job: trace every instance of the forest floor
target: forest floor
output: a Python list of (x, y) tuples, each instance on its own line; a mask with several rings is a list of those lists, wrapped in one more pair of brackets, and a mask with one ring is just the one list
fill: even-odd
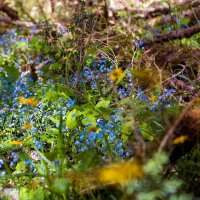
[(199, 5), (198, 1), (187, 1), (190, 3), (181, 3), (170, 6), (166, 4), (158, 5), (134, 8), (126, 5), (110, 7), (106, 22), (106, 16), (88, 13), (83, 5), (70, 22), (66, 24), (50, 20), (44, 20), (29, 27), (23, 26), (13, 28), (1, 34), (0, 39), (0, 143), (0, 199), (26, 200), (61, 199), (134, 199), (138, 200), (153, 199), (186, 200), (198, 198), (200, 194), (199, 186), (200, 178), (199, 170), (200, 156), (199, 134), (200, 126), (199, 92), (200, 82), (200, 42)]

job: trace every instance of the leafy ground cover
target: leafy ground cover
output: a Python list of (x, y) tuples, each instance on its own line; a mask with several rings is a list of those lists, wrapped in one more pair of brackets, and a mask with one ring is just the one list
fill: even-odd
[[(103, 34), (95, 30), (104, 25), (85, 11), (84, 3), (80, 11), (74, 15), (71, 24), (62, 25), (50, 20), (44, 20), (29, 28), (25, 27), (18, 27), (10, 30), (1, 35), (0, 42), (0, 93), (1, 97), (0, 104), (0, 177), (1, 199), (76, 199), (134, 199), (141, 200), (150, 199), (188, 200), (199, 196), (199, 122), (200, 118), (199, 103), (199, 32), (188, 39), (181, 39), (164, 43), (153, 43), (153, 38), (163, 34), (186, 29), (190, 21), (182, 19), (173, 24), (157, 25), (152, 31), (142, 20), (137, 32), (128, 31), (124, 33), (123, 27), (117, 23), (111, 27), (107, 27)], [(105, 34), (115, 38), (106, 43)], [(128, 17), (122, 11), (121, 16), (126, 21)]]

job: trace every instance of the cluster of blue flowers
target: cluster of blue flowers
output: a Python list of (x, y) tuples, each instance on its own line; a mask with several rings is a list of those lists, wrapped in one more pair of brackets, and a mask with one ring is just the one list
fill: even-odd
[[(24, 140), (31, 135), (33, 145), (39, 150), (45, 150), (45, 145), (49, 143), (44, 139), (55, 139), (54, 136), (48, 135), (44, 137), (44, 133), (47, 133), (49, 129), (58, 129), (60, 112), (62, 111), (64, 121), (66, 113), (74, 108), (78, 102), (73, 98), (61, 98), (56, 101), (48, 102), (40, 101), (36, 107), (27, 106), (19, 103), (19, 97), (22, 96), (26, 98), (39, 95), (40, 100), (44, 98), (46, 92), (56, 89), (54, 82), (50, 79), (45, 80), (45, 85), (40, 78), (35, 83), (32, 77), (28, 74), (24, 76), (20, 75), (16, 81), (15, 81), (13, 77), (5, 73), (4, 69), (0, 67), (0, 87), (1, 93), (0, 126), (0, 130), (4, 131), (8, 127), (14, 131), (20, 141)], [(88, 124), (83, 129), (75, 128), (76, 134), (71, 145), (76, 147), (76, 152), (82, 152), (92, 148), (97, 148), (102, 154), (103, 158), (107, 158), (107, 152), (111, 150), (116, 155), (124, 158), (131, 155), (132, 151), (126, 147), (119, 134), (120, 132), (120, 125), (119, 112), (117, 111), (111, 114), (109, 121), (101, 118), (97, 119), (95, 130), (89, 130), (90, 125)], [(73, 85), (78, 79), (78, 84), (83, 84), (90, 87), (89, 89), (98, 92), (97, 84), (101, 84), (102, 80), (108, 83), (112, 82), (109, 78), (108, 73), (112, 71), (114, 68), (113, 64), (108, 59), (102, 58), (97, 60), (93, 60), (88, 67), (85, 67), (82, 72), (77, 73), (76, 72), (69, 82)], [(5, 46), (4, 50), (8, 55), (12, 50), (13, 42), (17, 43), (23, 41), (28, 43), (29, 41), (22, 37), (18, 37), (16, 33), (16, 29), (15, 29), (2, 36), (0, 43)], [(131, 73), (127, 70), (124, 83), (120, 83), (121, 85), (117, 88), (119, 100), (130, 96), (134, 87)], [(172, 90), (166, 90), (159, 98), (160, 101), (167, 102), (167, 99), (176, 91)], [(10, 167), (14, 167), (19, 160), (18, 153), (12, 152), (10, 156), (11, 160)], [(138, 92), (138, 96), (141, 101), (148, 102), (148, 98), (143, 93), (139, 87)], [(25, 166), (29, 166), (33, 171), (35, 163), (31, 160), (25, 160)], [(38, 64), (47, 59), (40, 56), (36, 58), (35, 64)], [(26, 130), (19, 129), (25, 124), (30, 124), (33, 126)], [(7, 136), (6, 140), (16, 140), (16, 137), (11, 134)], [(63, 123), (62, 131), (65, 133), (69, 131), (65, 123)], [(2, 168), (4, 163), (2, 159), (0, 159), (0, 168)], [(23, 72), (18, 65), (14, 66), (21, 72)], [(60, 165), (59, 161), (54, 161), (54, 165)], [(143, 43), (139, 42), (139, 48), (143, 46)], [(152, 106), (152, 109), (156, 108), (157, 104)], [(35, 26), (31, 33), (34, 34)], [(28, 55), (31, 60), (30, 55)]]
[[(8, 54), (12, 51), (11, 46), (20, 40), (20, 38), (19, 38), (17, 33), (17, 29), (13, 29), (9, 31), (2, 35), (0, 39), (0, 43), (1, 49), (4, 54)], [(21, 40), (24, 40), (22, 37)]]
[(78, 83), (81, 84), (89, 84), (92, 89), (93, 90), (97, 89), (96, 81), (97, 83), (98, 81), (99, 83), (100, 77), (104, 76), (105, 80), (110, 81), (107, 75), (107, 73), (113, 70), (113, 66), (108, 59), (98, 59), (97, 61), (93, 60), (88, 67), (84, 67), (82, 72), (76, 72), (72, 78), (71, 77), (70, 83), (73, 84), (74, 84), (74, 82), (78, 80)]
[(124, 158), (130, 156), (130, 155), (132, 151), (129, 149), (127, 149), (124, 143), (120, 138), (119, 131), (120, 133), (120, 127), (119, 123), (120, 123), (119, 113), (117, 111), (115, 114), (111, 115), (111, 117), (109, 121), (105, 121), (105, 120), (101, 118), (97, 119), (97, 125), (95, 130), (88, 131), (88, 127), (90, 127), (89, 125), (85, 127), (83, 131), (81, 132), (79, 137), (74, 143), (78, 151), (78, 152), (82, 152), (88, 150), (92, 148), (96, 148), (101, 151), (102, 156), (105, 158), (107, 157), (107, 154), (111, 149), (113, 154)]
[[(45, 88), (41, 80), (40, 79), (33, 84), (33, 78), (28, 74), (24, 76), (19, 76), (16, 81), (11, 75), (6, 74), (3, 68), (1, 68), (0, 84), (1, 94), (0, 126), (0, 130), (4, 130), (8, 127), (13, 129), (17, 135), (18, 139), (11, 134), (6, 138), (9, 140), (18, 140), (22, 141), (27, 138), (28, 135), (33, 135), (32, 140), (36, 148), (40, 150), (44, 149), (46, 141), (41, 141), (40, 136), (47, 130), (52, 127), (59, 128), (59, 123), (52, 123), (48, 116), (57, 117), (62, 107), (63, 116), (68, 110), (72, 110), (76, 103), (75, 99), (71, 99), (67, 98), (65, 102), (63, 100), (59, 100), (50, 104), (45, 104), (41, 102), (35, 107), (29, 107), (19, 103), (19, 97), (22, 96), (26, 98), (38, 95), (37, 94), (36, 88), (41, 88), (41, 93), (44, 95), (48, 90), (55, 88), (54, 84), (52, 80), (47, 80)], [(102, 119), (98, 119), (97, 122), (98, 132), (93, 131), (89, 132), (87, 131), (87, 127), (81, 132), (74, 144), (77, 148), (78, 152), (83, 151), (96, 146), (98, 144), (102, 151), (105, 152), (111, 147), (115, 154), (124, 157), (126, 156), (125, 144), (119, 139), (117, 127), (118, 118), (113, 115), (111, 121), (107, 122)], [(89, 67), (85, 67), (82, 75), (83, 79), (82, 84), (86, 84), (89, 83), (92, 89), (96, 90), (97, 89), (95, 81), (99, 79), (99, 74), (104, 75), (107, 81), (110, 81), (107, 73), (113, 70), (113, 65), (106, 59), (99, 59), (99, 60), (92, 62)], [(24, 37), (18, 37), (17, 30), (13, 28), (13, 30), (5, 34), (1, 37), (0, 42), (3, 47), (4, 53), (9, 54), (13, 45), (22, 42), (30, 42)], [(18, 153), (12, 152), (10, 156), (11, 160), (9, 166), (14, 167), (19, 161)], [(119, 96), (122, 98), (128, 96), (127, 90), (123, 88), (119, 88)], [(26, 123), (30, 124), (34, 127), (24, 131), (17, 129), (21, 127)], [(33, 170), (34, 168), (34, 163), (30, 160), (25, 160), (25, 166), (29, 166)], [(38, 56), (35, 62), (38, 64), (46, 59)], [(23, 71), (18, 65), (15, 66), (21, 74)], [(4, 163), (2, 159), (0, 159), (0, 168), (2, 168)], [(69, 130), (63, 124), (63, 132)], [(29, 31), (33, 34), (35, 29), (33, 26), (33, 31)], [(73, 85), (73, 77), (71, 82)], [(28, 55), (30, 60), (31, 59), (30, 55)], [(17, 59), (15, 63), (18, 63)], [(43, 98), (41, 94), (40, 98)], [(103, 155), (107, 153), (102, 153)], [(78, 77), (74, 77), (74, 79)]]
[[(82, 72), (76, 72), (69, 82), (73, 85), (76, 82), (80, 84), (81, 85), (87, 85), (87, 87), (95, 92), (99, 92), (99, 87), (98, 89), (97, 84), (101, 85), (103, 94), (107, 92), (106, 91), (107, 86), (111, 83), (110, 77), (109, 79), (108, 73), (115, 69), (113, 64), (109, 60), (105, 58), (95, 60), (94, 58), (91, 62), (88, 67), (84, 67)], [(126, 76), (124, 77), (126, 85), (121, 86), (123, 87), (117, 88), (118, 96), (121, 99), (130, 96), (130, 92), (132, 91), (133, 87), (133, 82), (131, 73), (127, 70), (126, 72)], [(102, 87), (102, 82), (104, 86), (106, 87)]]
[(12, 152), (10, 156), (12, 159), (12, 161), (10, 163), (10, 167), (12, 167), (18, 162), (19, 158), (18, 153), (14, 152)]
[[(16, 81), (13, 76), (6, 73), (5, 69), (2, 66), (0, 69), (0, 94), (1, 98), (0, 105), (0, 130), (3, 131), (9, 128), (15, 132), (15, 134), (7, 134), (6, 140), (18, 140), (22, 141), (30, 134), (37, 136), (32, 138), (33, 143), (37, 149), (41, 150), (45, 146), (43, 146), (42, 142), (35, 138), (38, 138), (37, 134), (41, 134), (45, 131), (44, 127), (49, 128), (45, 122), (49, 120), (49, 117), (58, 106), (53, 105), (51, 110), (41, 102), (37, 107), (30, 107), (23, 105), (19, 103), (19, 97), (22, 96), (25, 98), (28, 98), (36, 95), (36, 91), (33, 85), (33, 78), (28, 74), (25, 76), (19, 76)], [(21, 31), (21, 27), (20, 30), (14, 29), (6, 33), (1, 36), (0, 40), (2, 55), (8, 55), (12, 52), (12, 48), (21, 42), (30, 42), (24, 37), (19, 37), (17, 33), (19, 31)], [(18, 153), (12, 152), (10, 155), (11, 160), (9, 164), (10, 167), (14, 167), (18, 163), (19, 159)], [(33, 125), (33, 127), (28, 130), (24, 131), (18, 129), (27, 123)], [(42, 81), (38, 80), (34, 86), (39, 88), (43, 86)], [(38, 64), (45, 59), (38, 57), (36, 59), (36, 64)], [(33, 164), (30, 165), (30, 160), (25, 161), (25, 165), (29, 165), (33, 170)], [(0, 168), (3, 168), (4, 161), (0, 158)], [(18, 69), (20, 73), (24, 71), (17, 65), (12, 67), (14, 67)], [(69, 101), (69, 106), (72, 106), (72, 102)], [(47, 81), (47, 84), (51, 84), (51, 81)], [(39, 122), (45, 123), (42, 126)], [(27, 54), (28, 58), (32, 58)], [(15, 61), (18, 63), (18, 60)]]
[(171, 102), (170, 101), (173, 96), (176, 92), (176, 90), (174, 89), (164, 89), (163, 94), (159, 96), (157, 101), (153, 103), (153, 104), (150, 108), (152, 111), (156, 109), (156, 107), (157, 109), (159, 105), (166, 107), (170, 107), (171, 106)]
[(0, 168), (2, 168), (4, 163), (2, 159), (0, 159)]

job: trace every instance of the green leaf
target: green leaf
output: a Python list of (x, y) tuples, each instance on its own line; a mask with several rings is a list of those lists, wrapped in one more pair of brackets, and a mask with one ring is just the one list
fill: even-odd
[(101, 108), (102, 107), (103, 108), (107, 108), (109, 105), (110, 104), (110, 100), (107, 100), (103, 99), (97, 103), (96, 106), (97, 108)]
[(73, 96), (74, 94), (74, 93), (69, 87), (65, 86), (58, 86), (54, 89), (50, 90), (49, 91), (45, 93), (44, 97), (42, 98), (42, 102), (54, 102), (58, 101), (59, 98), (61, 98), (65, 99)]
[(4, 66), (4, 68), (7, 74), (12, 75), (13, 76), (15, 80), (17, 80), (20, 74), (18, 70), (18, 68), (17, 70), (14, 66), (10, 67), (12, 66)]
[(61, 70), (62, 69), (62, 65), (58, 62), (56, 62), (52, 64), (51, 63), (49, 69), (54, 70)]
[(80, 153), (76, 156), (76, 159), (81, 162), (81, 166), (78, 168), (83, 171), (86, 170), (87, 170), (93, 166), (97, 166), (101, 160), (101, 158), (99, 154), (98, 154), (96, 149), (95, 148), (91, 149), (90, 149)]
[(145, 123), (142, 123), (140, 127), (142, 136), (146, 139), (150, 141), (153, 141), (154, 138), (152, 133), (152, 129), (150, 125), (148, 123), (144, 122)]
[(76, 127), (77, 125), (77, 118), (81, 113), (81, 112), (76, 110), (76, 109), (73, 110), (67, 113), (66, 122), (66, 126), (67, 124), (68, 129), (72, 129)]
[(123, 123), (122, 133), (127, 134), (125, 135), (130, 135), (132, 130), (133, 123), (134, 122), (130, 121), (128, 123), (127, 121), (124, 125)]
[(40, 200), (44, 200), (45, 198), (44, 191), (42, 187), (37, 188), (34, 192), (34, 199), (36, 200), (36, 199)]
[(32, 191), (28, 190), (28, 189), (23, 187), (23, 188), (20, 189), (20, 193), (19, 197), (20, 195), (19, 199), (22, 200), (34, 200), (35, 198), (34, 197), (34, 193), (33, 195)]
[(27, 47), (27, 43), (24, 41), (21, 42), (16, 45), (16, 49), (25, 49)]
[(184, 18), (180, 19), (181, 26), (182, 25), (188, 25), (189, 21), (190, 23), (190, 18)]
[(112, 112), (112, 109), (106, 108), (101, 107), (100, 109), (102, 113), (103, 118), (106, 120), (110, 120), (110, 116)]
[[(44, 161), (39, 164), (36, 164), (34, 165), (38, 173), (42, 174), (46, 174), (47, 173), (47, 169)], [(50, 162), (50, 161), (49, 160), (49, 162)]]
[(58, 96), (56, 91), (52, 90), (49, 90), (49, 91), (45, 93), (44, 97), (42, 98), (42, 102), (45, 102), (43, 103), (48, 102), (50, 102), (48, 101), (54, 102), (58, 100)]
[(66, 193), (66, 192), (69, 187), (69, 181), (68, 183), (67, 179), (61, 178), (63, 179), (58, 179), (54, 180), (54, 182), (52, 186), (52, 190), (57, 193), (62, 194)]
[(53, 123), (58, 124), (60, 123), (60, 121), (59, 117), (55, 118), (56, 117), (50, 117), (50, 119)]
[(68, 97), (74, 96), (74, 92), (68, 87), (66, 86), (58, 86), (57, 90), (62, 94), (63, 94)]
[(94, 58), (90, 55), (86, 57), (85, 62), (86, 62), (86, 66), (89, 66), (94, 60)]
[(4, 77), (5, 76), (3, 72), (0, 72), (0, 78)]
[(83, 125), (88, 125), (89, 124), (91, 126), (96, 126), (96, 119), (94, 115), (86, 115), (83, 119), (82, 121)]
[(16, 167), (16, 170), (19, 171), (23, 171), (25, 168), (24, 161), (22, 161), (18, 163)]
[(96, 116), (99, 115), (99, 112), (95, 111), (95, 110), (92, 106), (91, 108), (91, 104), (87, 103), (88, 104), (85, 104), (81, 106), (81, 110), (83, 115), (92, 114), (94, 115), (92, 116)]
[(131, 134), (132, 130), (133, 122), (132, 121), (128, 121), (128, 122), (122, 124), (122, 139), (124, 142), (128, 141), (128, 137), (129, 138), (128, 136)]

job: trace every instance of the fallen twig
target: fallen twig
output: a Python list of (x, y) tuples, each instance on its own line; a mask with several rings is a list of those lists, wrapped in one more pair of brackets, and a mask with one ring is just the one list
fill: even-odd
[(5, 24), (10, 25), (14, 25), (21, 26), (30, 27), (34, 25), (34, 23), (30, 22), (26, 22), (18, 20), (12, 20), (11, 18), (3, 16), (0, 16), (0, 23), (3, 22)]
[(155, 18), (150, 19), (148, 22), (149, 25), (153, 28), (155, 26), (165, 24), (175, 24), (178, 17), (180, 19), (188, 18), (189, 20), (189, 24), (196, 24), (200, 18), (200, 6), (197, 7), (193, 8), (189, 10), (184, 11), (182, 14), (178, 15), (174, 14), (174, 15), (161, 16), (155, 19)]
[(184, 0), (184, 1), (173, 4), (169, 7), (169, 6), (149, 7), (147, 8), (137, 8), (129, 7), (125, 6), (123, 9), (119, 9), (111, 8), (112, 11), (114, 15), (121, 11), (126, 11), (134, 15), (135, 18), (151, 18), (156, 17), (162, 15), (166, 15), (170, 13), (170, 7), (176, 7), (174, 6), (183, 7), (185, 11), (186, 10), (189, 9), (194, 8), (200, 5), (200, 1), (198, 0)]
[(200, 95), (200, 90), (197, 94), (197, 95), (194, 99), (190, 101), (183, 111), (181, 112), (179, 116), (171, 126), (163, 138), (158, 149), (158, 152), (161, 152), (165, 147), (170, 138), (172, 137), (175, 130), (180, 123), (183, 119), (187, 113), (192, 107), (196, 101), (196, 100)]
[(0, 11), (4, 12), (5, 13), (13, 20), (19, 20), (18, 12), (15, 10), (11, 8), (5, 3), (4, 4), (1, 0), (0, 2)]
[(170, 41), (178, 39), (188, 38), (200, 32), (200, 24), (197, 24), (188, 28), (182, 29), (176, 31), (172, 31), (168, 33), (164, 34), (160, 34), (155, 37), (154, 40), (150, 41), (152, 40), (145, 40), (140, 42), (142, 47), (148, 47), (154, 45), (152, 44), (156, 44)]

